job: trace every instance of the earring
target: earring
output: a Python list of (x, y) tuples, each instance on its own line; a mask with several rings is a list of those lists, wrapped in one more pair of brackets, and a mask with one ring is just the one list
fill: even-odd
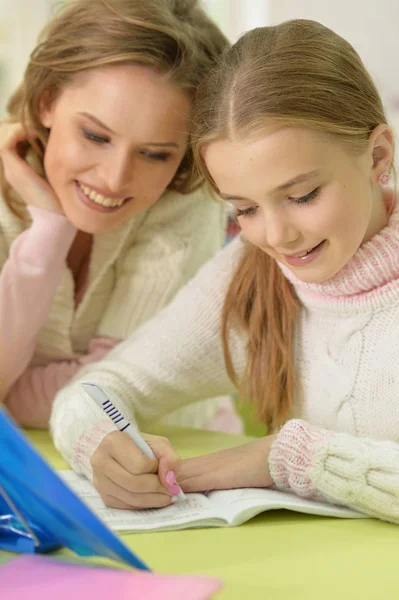
[(386, 171), (379, 176), (378, 183), (381, 185), (387, 185), (390, 183), (391, 179), (391, 174), (387, 171)]

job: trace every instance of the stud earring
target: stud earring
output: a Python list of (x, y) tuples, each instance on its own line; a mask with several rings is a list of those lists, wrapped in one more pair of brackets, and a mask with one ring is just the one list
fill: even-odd
[(381, 185), (387, 185), (390, 183), (391, 179), (391, 174), (387, 171), (386, 171), (379, 176), (378, 183)]

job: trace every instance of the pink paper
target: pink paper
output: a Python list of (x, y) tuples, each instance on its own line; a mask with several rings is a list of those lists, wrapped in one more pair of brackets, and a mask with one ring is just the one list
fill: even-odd
[(68, 600), (90, 598), (98, 600), (111, 600), (115, 598), (122, 600), (142, 599), (149, 600), (166, 600), (170, 599), (203, 600), (211, 598), (222, 587), (222, 583), (215, 579), (186, 576), (167, 576), (138, 571), (123, 571), (63, 563), (41, 556), (22, 556), (0, 567), (0, 597), (5, 600)]

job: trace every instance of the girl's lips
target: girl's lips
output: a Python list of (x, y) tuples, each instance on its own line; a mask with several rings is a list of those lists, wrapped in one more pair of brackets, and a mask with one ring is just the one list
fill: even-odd
[(326, 240), (324, 240), (316, 246), (302, 258), (297, 256), (289, 255), (283, 255), (284, 258), (287, 264), (296, 267), (301, 267), (307, 265), (315, 260), (318, 256), (324, 247)]
[(130, 198), (126, 199), (121, 206), (111, 207), (107, 207), (99, 204), (95, 202), (89, 198), (84, 194), (77, 181), (74, 181), (77, 195), (80, 200), (87, 206), (93, 210), (103, 213), (112, 213), (116, 212), (125, 206), (126, 202), (132, 199)]

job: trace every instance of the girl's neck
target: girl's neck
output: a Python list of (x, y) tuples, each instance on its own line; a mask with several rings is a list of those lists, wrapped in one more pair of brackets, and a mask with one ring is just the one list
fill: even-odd
[(377, 186), (373, 193), (373, 198), (369, 226), (363, 241), (363, 243), (367, 243), (369, 241), (382, 230), (387, 226), (389, 218), (394, 209), (395, 201), (392, 193), (388, 191), (384, 191), (380, 186)]

